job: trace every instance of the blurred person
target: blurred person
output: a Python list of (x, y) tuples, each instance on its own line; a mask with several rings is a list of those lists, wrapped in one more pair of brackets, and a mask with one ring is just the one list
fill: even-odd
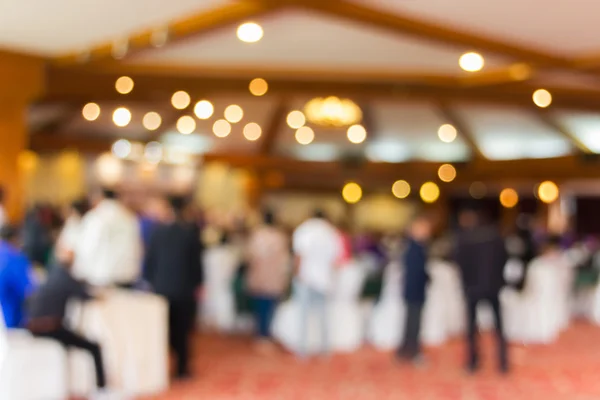
[(181, 197), (174, 197), (169, 199), (170, 209), (170, 217), (163, 223), (159, 223), (154, 229), (151, 235), (145, 262), (146, 269), (144, 273), (146, 279), (152, 286), (156, 293), (165, 297), (169, 305), (169, 342), (177, 357), (177, 378), (184, 379), (190, 377), (189, 364), (189, 348), (190, 336), (193, 330), (196, 312), (196, 295), (203, 280), (201, 262), (202, 252), (198, 228), (192, 223), (186, 221), (184, 214), (187, 202)]
[(93, 298), (87, 287), (81, 282), (74, 279), (70, 273), (71, 263), (64, 263), (51, 271), (46, 282), (29, 298), (29, 309), (30, 317), (27, 324), (28, 329), (34, 336), (56, 340), (65, 347), (82, 349), (90, 353), (94, 361), (96, 376), (96, 384), (102, 395), (106, 385), (105, 372), (101, 349), (99, 345), (72, 331), (65, 327), (64, 321), (67, 304), (71, 299), (89, 300)]
[(144, 246), (147, 249), (154, 229), (162, 222), (168, 220), (172, 211), (164, 198), (155, 197), (148, 200), (143, 207), (139, 216), (140, 229)]
[(6, 213), (5, 205), (6, 197), (4, 189), (1, 185), (0, 187), (0, 228), (6, 223), (8, 223), (8, 217)]
[(462, 281), (467, 303), (468, 330), (467, 335), (468, 350), (467, 371), (474, 372), (479, 368), (479, 355), (477, 345), (477, 336), (476, 315), (477, 305), (482, 302), (488, 302), (493, 310), (495, 323), (500, 371), (504, 373), (508, 372), (508, 367), (507, 345), (504, 333), (499, 293), (504, 285), (504, 267), (508, 260), (508, 256), (504, 241), (498, 228), (491, 224), (484, 223), (478, 210), (472, 207), (461, 211), (459, 221), (461, 229), (457, 237), (454, 257), (461, 271)]
[(23, 239), (23, 250), (33, 264), (40, 266), (46, 266), (49, 259), (50, 252), (52, 247), (52, 221), (50, 209), (46, 206), (36, 204), (26, 212), (22, 229)]
[(418, 363), (422, 362), (420, 339), (421, 320), (423, 307), (425, 302), (426, 288), (429, 278), (427, 271), (427, 246), (432, 234), (432, 225), (429, 219), (424, 216), (419, 216), (410, 223), (406, 248), (403, 257), (405, 271), (403, 283), (403, 294), (407, 310), (406, 317), (405, 330), (403, 342), (398, 351), (397, 356), (402, 359)]
[(55, 247), (55, 260), (61, 264), (70, 265), (73, 261), (73, 252), (81, 231), (81, 222), (83, 217), (89, 210), (90, 206), (88, 201), (85, 197), (72, 202), (69, 207), (67, 213), (66, 220), (57, 240)]
[(518, 255), (523, 267), (523, 271), (520, 279), (515, 285), (518, 290), (522, 291), (525, 286), (527, 271), (531, 261), (537, 256), (536, 247), (532, 228), (531, 217), (528, 215), (521, 215), (518, 220), (515, 236), (520, 242), (521, 253)]
[(126, 208), (119, 200), (115, 191), (108, 189), (102, 189), (102, 198), (95, 207), (82, 218), (79, 236), (74, 251), (73, 275), (77, 278), (97, 286), (108, 286), (115, 285), (125, 288), (132, 288), (137, 281), (141, 274), (143, 255), (142, 243), (139, 225), (135, 215)]
[(284, 231), (276, 226), (274, 214), (270, 211), (266, 211), (263, 216), (263, 224), (254, 229), (249, 238), (246, 251), (248, 263), (247, 287), (253, 301), (256, 318), (257, 334), (259, 338), (258, 347), (259, 351), (266, 352), (272, 350), (271, 334), (270, 329), (274, 313), (279, 301), (286, 291), (289, 283), (289, 265), (290, 259), (288, 239)]
[(329, 353), (328, 318), (327, 314), (328, 298), (333, 286), (334, 269), (336, 264), (343, 255), (343, 247), (338, 230), (328, 221), (325, 215), (321, 210), (317, 210), (313, 217), (301, 224), (293, 233), (292, 245), (296, 258), (297, 275), (296, 280), (296, 290), (301, 308), (301, 332), (300, 355), (305, 358), (308, 354), (309, 321), (311, 311), (316, 311), (320, 314), (321, 336), (321, 353)]
[(21, 244), (20, 232), (16, 227), (9, 224), (4, 224), (0, 229), (0, 307), (2, 311), (7, 328), (18, 328), (24, 323), (25, 315), (24, 308), (26, 299), (34, 287), (34, 281), (32, 277), (32, 268), (30, 262), (24, 253), (20, 250)]

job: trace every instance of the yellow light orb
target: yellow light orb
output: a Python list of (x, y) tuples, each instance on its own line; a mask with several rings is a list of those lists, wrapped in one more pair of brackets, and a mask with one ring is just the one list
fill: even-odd
[(178, 131), (183, 134), (191, 134), (196, 128), (196, 123), (193, 117), (187, 115), (179, 118), (176, 125)]
[(174, 108), (182, 110), (189, 106), (191, 100), (190, 96), (187, 92), (183, 91), (177, 91), (172, 95), (171, 102)]
[(440, 194), (440, 190), (438, 186), (433, 182), (426, 182), (421, 186), (420, 191), (420, 196), (422, 200), (426, 203), (433, 203), (438, 200)]
[(353, 125), (348, 128), (347, 133), (347, 137), (350, 142), (356, 144), (362, 143), (366, 138), (367, 136), (367, 132), (365, 128), (361, 125), (356, 124), (358, 125)]
[(246, 125), (243, 130), (243, 134), (246, 139), (250, 141), (255, 141), (259, 139), (262, 133), (262, 131), (261, 127), (257, 123), (251, 122)]
[(197, 102), (194, 108), (194, 112), (197, 118), (204, 120), (208, 119), (213, 115), (214, 111), (214, 107), (210, 101), (206, 100), (202, 100)]
[(452, 182), (456, 177), (457, 173), (455, 167), (450, 164), (443, 164), (438, 170), (438, 176), (442, 182)]
[(550, 92), (544, 89), (537, 89), (533, 94), (533, 101), (535, 105), (541, 108), (545, 108), (551, 105), (552, 101), (552, 96)]
[(469, 190), (469, 192), (471, 196), (475, 199), (481, 199), (485, 197), (487, 193), (487, 189), (486, 185), (482, 182), (474, 182), (470, 185)]
[(240, 25), (237, 30), (237, 35), (238, 39), (244, 42), (249, 43), (254, 43), (259, 41), (263, 37), (264, 33), (262, 28), (259, 24), (252, 22), (247, 22)]
[(224, 115), (226, 120), (231, 123), (236, 123), (242, 120), (244, 114), (242, 108), (238, 105), (232, 104), (234, 105), (229, 105), (225, 110)]
[(558, 199), (559, 195), (559, 189), (557, 185), (553, 182), (549, 181), (545, 181), (540, 184), (537, 191), (539, 199), (543, 202), (548, 204), (552, 203)]
[(457, 131), (455, 127), (453, 125), (449, 124), (442, 124), (438, 130), (438, 136), (441, 141), (446, 143), (450, 143), (454, 141), (456, 139), (457, 135)]
[(229, 122), (223, 119), (221, 119), (214, 122), (213, 127), (213, 131), (214, 135), (220, 138), (223, 138), (227, 136), (231, 133), (231, 126)]
[(34, 152), (29, 150), (25, 150), (18, 155), (17, 163), (20, 170), (24, 172), (33, 172), (37, 167), (39, 163), (39, 159), (38, 155)]
[(403, 180), (397, 180), (392, 186), (392, 192), (395, 197), (401, 199), (405, 199), (410, 193), (411, 189), (409, 183)]
[(350, 204), (354, 204), (360, 201), (362, 197), (362, 188), (356, 182), (351, 182), (346, 184), (343, 188), (342, 192), (342, 196), (345, 201)]
[(306, 121), (306, 117), (305, 116), (302, 112), (298, 110), (295, 110), (290, 112), (287, 116), (286, 121), (289, 127), (293, 129), (298, 129), (305, 125)]
[(127, 108), (123, 107), (118, 107), (113, 113), (113, 123), (119, 127), (123, 127), (127, 126), (130, 122), (132, 117), (131, 113)]
[(100, 115), (101, 110), (99, 105), (95, 103), (88, 103), (83, 107), (82, 112), (82, 114), (85, 119), (89, 121), (95, 121)]
[(132, 91), (134, 87), (134, 83), (133, 79), (127, 76), (122, 76), (116, 80), (115, 87), (117, 92), (121, 94), (127, 94), (131, 92)]
[(268, 85), (267, 81), (261, 78), (255, 78), (250, 82), (249, 87), (250, 93), (254, 95), (255, 96), (262, 96), (266, 94), (268, 90)]
[(484, 59), (479, 53), (473, 52), (468, 52), (461, 55), (459, 61), (459, 65), (464, 71), (471, 72), (476, 72), (481, 70), (484, 66)]
[(152, 111), (145, 114), (142, 122), (144, 127), (148, 130), (153, 131), (157, 129), (161, 126), (162, 120), (161, 116), (157, 113)]
[(112, 146), (111, 150), (113, 155), (118, 158), (123, 159), (127, 158), (131, 153), (132, 148), (132, 144), (127, 140), (123, 139), (120, 139), (115, 142)]
[(506, 208), (511, 208), (515, 207), (518, 203), (519, 199), (519, 197), (517, 193), (514, 189), (510, 188), (506, 188), (501, 191), (499, 198), (501, 205)]
[(303, 145), (307, 145), (309, 144), (314, 140), (315, 136), (314, 132), (311, 128), (307, 126), (304, 126), (296, 130), (295, 137), (295, 138), (298, 143)]

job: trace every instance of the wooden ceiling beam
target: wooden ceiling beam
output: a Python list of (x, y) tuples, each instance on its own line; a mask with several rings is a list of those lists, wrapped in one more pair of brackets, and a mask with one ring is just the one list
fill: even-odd
[(283, 130), (287, 114), (290, 110), (290, 105), (287, 99), (285, 98), (280, 100), (277, 106), (272, 113), (266, 129), (261, 139), (258, 153), (261, 155), (268, 155), (272, 153), (276, 145), (277, 139), (282, 130)]
[[(403, 82), (400, 75), (398, 80), (350, 81), (345, 79), (326, 81), (318, 79), (268, 78), (270, 95), (314, 96), (333, 95), (363, 99), (382, 98), (411, 101), (470, 102), (532, 107), (531, 95), (537, 87), (524, 83), (515, 86), (467, 87), (460, 85), (430, 85), (412, 81), (413, 77), (407, 77)], [(149, 102), (168, 102), (173, 92), (186, 89), (194, 98), (218, 95), (225, 93), (248, 93), (249, 78), (234, 78), (175, 76), (167, 77), (148, 74), (139, 75), (129, 74), (135, 81), (134, 90), (126, 96), (118, 94), (114, 88), (114, 82), (121, 75), (117, 73), (91, 72), (87, 70), (54, 68), (47, 72), (47, 93), (43, 100), (48, 102), (65, 101), (84, 102), (88, 101), (121, 103), (134, 101)], [(600, 104), (600, 91), (594, 90), (545, 86), (553, 95), (553, 107), (559, 108), (597, 111)]]
[(440, 102), (437, 106), (440, 116), (448, 123), (454, 126), (459, 134), (467, 144), (471, 152), (472, 156), (476, 159), (487, 159), (487, 158), (478, 145), (475, 139), (475, 135), (467, 124), (449, 105)]
[(572, 132), (562, 124), (555, 118), (546, 110), (537, 110), (536, 115), (539, 120), (544, 124), (570, 142), (573, 148), (579, 152), (583, 154), (593, 154), (593, 151), (584, 143)]
[[(208, 33), (217, 29), (232, 25), (249, 18), (254, 18), (279, 8), (278, 4), (265, 2), (244, 0), (242, 1), (229, 2), (225, 5), (215, 8), (202, 11), (178, 21), (172, 22), (154, 29), (144, 31), (122, 39), (127, 40), (128, 46), (126, 57), (142, 50), (153, 48), (153, 37), (159, 29), (168, 29), (168, 40), (166, 45), (195, 36)], [(85, 63), (91, 63), (114, 60), (113, 55), (114, 40), (97, 46), (89, 50), (89, 57), (86, 51), (83, 61), (81, 52), (76, 52), (56, 58), (53, 62), (58, 65), (75, 65)]]
[(570, 67), (569, 61), (562, 57), (519, 45), (513, 44), (496, 39), (463, 31), (456, 27), (445, 26), (420, 19), (416, 16), (397, 12), (391, 13), (380, 10), (345, 0), (329, 0), (325, 1), (319, 0), (308, 1), (304, 0), (299, 5), (322, 13), (388, 30), (403, 35), (409, 35), (443, 44), (462, 48), (463, 51), (472, 50), (509, 57), (520, 62), (528, 62), (535, 65), (554, 67)]

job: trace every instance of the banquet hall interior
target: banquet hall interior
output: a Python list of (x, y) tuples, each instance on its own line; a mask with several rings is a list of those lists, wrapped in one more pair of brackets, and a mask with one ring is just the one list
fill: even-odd
[[(558, 399), (587, 400), (600, 398), (600, 116), (600, 38), (596, 29), (600, 4), (585, 0), (564, 2), (445, 0), (86, 0), (7, 0), (0, 2), (0, 228), (0, 267), (0, 302), (7, 301), (5, 282), (11, 259), (2, 244), (15, 233), (23, 237), (33, 288), (50, 281), (60, 240), (69, 223), (65, 209), (83, 199), (94, 203), (100, 189), (143, 222), (155, 217), (167, 198), (186, 198), (185, 218), (197, 228), (199, 283), (194, 295), (189, 371), (184, 380), (172, 377), (176, 362), (168, 350), (174, 308), (139, 275), (134, 286), (98, 284), (100, 296), (87, 302), (69, 301), (66, 318), (73, 329), (101, 346), (110, 399), (184, 400), (189, 399), (427, 399), (431, 400)], [(0, 400), (95, 399), (94, 363), (89, 355), (37, 334), (26, 323), (11, 327), (6, 313), (0, 320)], [(476, 209), (503, 238), (507, 257), (499, 299), (510, 364), (509, 371), (497, 371), (493, 308), (483, 303), (476, 307), (482, 362), (476, 374), (465, 371), (467, 308), (460, 266), (455, 257), (461, 230), (459, 214), (466, 207)], [(318, 323), (302, 326), (300, 296), (295, 290), (298, 228), (318, 210), (345, 240), (347, 255), (332, 271), (332, 288), (326, 297), (329, 355), (307, 358), (300, 351), (306, 333), (310, 350), (319, 347)], [(250, 235), (261, 226), (267, 209), (290, 249), (285, 266), (289, 279), (271, 314), (269, 347), (255, 340), (257, 303), (247, 291)], [(399, 362), (395, 356), (406, 330), (404, 257), (411, 225), (425, 214), (433, 230), (426, 249), (428, 284), (419, 324), (424, 363)], [(97, 268), (110, 248), (90, 258)], [(68, 256), (78, 259), (76, 245)], [(151, 254), (153, 241), (142, 250)]]

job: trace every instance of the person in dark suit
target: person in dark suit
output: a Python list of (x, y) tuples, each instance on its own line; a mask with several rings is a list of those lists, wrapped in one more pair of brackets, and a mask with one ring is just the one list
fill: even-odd
[(190, 336), (193, 330), (196, 311), (196, 293), (203, 280), (201, 262), (201, 255), (202, 251), (198, 226), (185, 220), (184, 213), (187, 204), (184, 198), (174, 197), (169, 200), (172, 215), (169, 221), (157, 225), (153, 230), (150, 239), (145, 262), (146, 269), (144, 274), (146, 279), (152, 286), (156, 293), (165, 297), (169, 305), (169, 342), (177, 357), (177, 378), (184, 379), (190, 377), (189, 364), (189, 346)]
[(468, 353), (467, 368), (470, 373), (475, 372), (479, 366), (479, 357), (477, 343), (476, 311), (478, 303), (488, 302), (493, 310), (495, 322), (500, 372), (508, 372), (508, 365), (507, 346), (502, 323), (499, 293), (505, 284), (504, 277), (504, 267), (508, 259), (508, 255), (502, 235), (496, 226), (484, 223), (478, 210), (474, 208), (462, 210), (459, 216), (461, 230), (457, 238), (455, 252), (455, 260), (461, 271), (463, 287), (467, 303), (467, 310), (468, 326), (467, 333)]
[(399, 349), (397, 355), (401, 359), (411, 361), (417, 363), (422, 361), (420, 339), (421, 316), (425, 300), (426, 292), (426, 288), (429, 278), (426, 268), (427, 264), (427, 244), (431, 236), (432, 227), (429, 219), (423, 216), (420, 216), (412, 221), (409, 231), (409, 237), (403, 259), (404, 263), (404, 280), (403, 293), (407, 311), (406, 314), (405, 333), (403, 343)]

